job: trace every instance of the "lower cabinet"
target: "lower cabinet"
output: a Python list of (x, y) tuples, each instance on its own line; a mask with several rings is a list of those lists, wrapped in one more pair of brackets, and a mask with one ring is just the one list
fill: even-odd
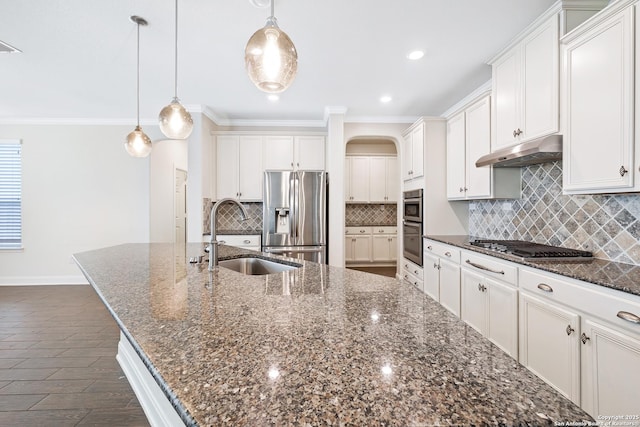
[[(468, 254), (463, 254), (466, 263), (461, 272), (460, 318), (514, 358), (518, 359), (518, 290), (515, 286), (515, 282), (509, 283), (486, 276), (490, 274), (507, 276), (507, 270), (512, 269), (514, 279), (516, 267), (474, 257)], [(491, 267), (484, 266), (491, 263)]]
[(460, 317), (460, 250), (426, 239), (424, 247), (424, 292), (437, 301), (444, 307), (457, 316)]
[(397, 227), (390, 226), (368, 227), (355, 227), (349, 226), (345, 228), (345, 261), (347, 264), (358, 265), (374, 264), (379, 265), (385, 264), (394, 265), (397, 260)]
[[(603, 416), (639, 416), (640, 395), (637, 391), (640, 377), (640, 299), (634, 296), (548, 273), (524, 269), (520, 273), (520, 362), (573, 401), (578, 404), (596, 420)], [(624, 419), (636, 423), (640, 420)]]
[(580, 317), (576, 312), (551, 303), (521, 291), (520, 298), (520, 347), (519, 360), (522, 365), (526, 367), (565, 396), (577, 404), (580, 404), (580, 349), (579, 345)]
[(423, 268), (412, 262), (406, 259), (403, 259), (402, 274), (403, 280), (409, 283), (418, 289), (424, 292), (423, 285)]

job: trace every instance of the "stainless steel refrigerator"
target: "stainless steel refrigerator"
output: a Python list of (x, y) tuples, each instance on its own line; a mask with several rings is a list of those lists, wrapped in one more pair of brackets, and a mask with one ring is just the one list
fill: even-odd
[(264, 174), (262, 251), (326, 264), (327, 258), (327, 202), (328, 182), (326, 172), (306, 171), (266, 171)]

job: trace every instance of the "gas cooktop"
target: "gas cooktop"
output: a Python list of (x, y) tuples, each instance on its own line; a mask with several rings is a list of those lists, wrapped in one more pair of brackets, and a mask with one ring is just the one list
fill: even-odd
[(575, 261), (588, 262), (594, 258), (591, 252), (541, 244), (531, 242), (516, 240), (485, 240), (479, 239), (468, 243), (474, 246), (489, 250), (503, 253), (517, 257), (523, 260), (548, 261)]

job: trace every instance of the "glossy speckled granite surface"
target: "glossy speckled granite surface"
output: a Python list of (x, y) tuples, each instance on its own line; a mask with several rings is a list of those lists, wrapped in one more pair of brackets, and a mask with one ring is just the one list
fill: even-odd
[(633, 265), (614, 262), (595, 258), (591, 261), (586, 263), (562, 262), (535, 262), (525, 261), (509, 255), (483, 249), (469, 244), (469, 242), (475, 240), (473, 236), (459, 235), (430, 235), (425, 237), (465, 249), (493, 256), (531, 267), (602, 286), (640, 296), (640, 267)]
[[(187, 419), (201, 425), (404, 425), (539, 425), (586, 420), (590, 417), (437, 303), (409, 285), (387, 277), (311, 263), (295, 271), (264, 276), (246, 276), (220, 267), (210, 273), (206, 264), (185, 264), (184, 248), (161, 244), (128, 244), (74, 255), (76, 260), (152, 373)], [(221, 258), (239, 256), (243, 251), (223, 245), (220, 249)]]

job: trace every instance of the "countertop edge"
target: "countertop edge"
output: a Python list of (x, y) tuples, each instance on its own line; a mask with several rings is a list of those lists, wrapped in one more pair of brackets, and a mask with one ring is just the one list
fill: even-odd
[(179, 416), (186, 426), (196, 426), (200, 425), (195, 420), (183, 406), (177, 396), (168, 386), (160, 374), (158, 370), (151, 362), (130, 333), (126, 327), (111, 307), (98, 287), (90, 276), (85, 270), (73, 253), (72, 258), (109, 312), (121, 331), (125, 336), (155, 381), (167, 398)]

